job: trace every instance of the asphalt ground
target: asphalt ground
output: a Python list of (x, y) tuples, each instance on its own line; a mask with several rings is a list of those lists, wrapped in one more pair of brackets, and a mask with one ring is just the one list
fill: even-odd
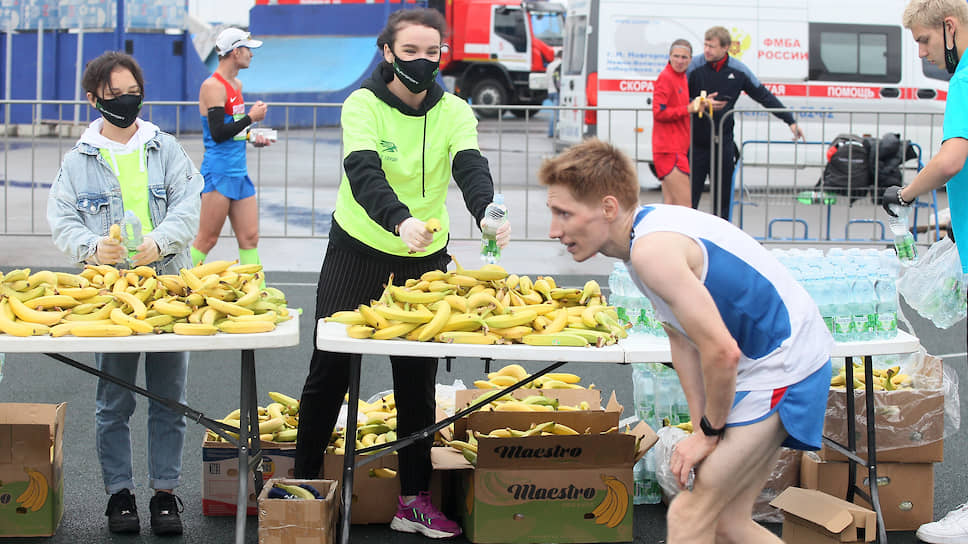
[[(103, 490), (94, 443), (94, 411), (95, 377), (40, 355), (8, 354), (0, 389), (2, 402), (67, 403), (66, 426), (64, 436), (65, 514), (56, 535), (48, 539), (5, 539), (9, 542), (75, 543), (80, 542), (232, 542), (234, 533), (234, 518), (205, 517), (201, 512), (201, 444), (205, 429), (190, 422), (183, 457), (183, 482), (176, 492), (186, 504), (182, 516), (186, 533), (180, 538), (156, 538), (148, 530), (145, 445), (146, 401), (139, 398), (138, 409), (132, 419), (137, 496), (142, 515), (141, 535), (121, 536), (108, 533), (104, 513), (107, 497)], [(187, 396), (189, 405), (209, 416), (220, 417), (236, 407), (239, 387), (238, 353), (221, 351), (192, 353)], [(267, 391), (282, 391), (297, 397), (308, 368), (312, 344), (312, 321), (305, 315), (300, 324), (300, 346), (256, 352), (259, 400), (268, 404)], [(945, 445), (945, 462), (935, 466), (935, 513), (940, 516), (968, 498), (968, 479), (965, 475), (966, 433), (958, 433), (948, 439)], [(964, 353), (966, 333), (964, 320), (947, 331), (939, 331), (915, 315), (911, 321), (929, 354), (962, 353), (945, 361), (958, 371), (960, 383), (968, 383)], [(623, 405), (632, 406), (631, 367), (575, 364), (564, 367), (606, 392), (614, 390)], [(273, 272), (269, 275), (270, 283), (286, 292), (292, 307), (303, 307), (310, 313), (314, 303), (316, 274)], [(635, 543), (663, 542), (665, 530), (665, 507), (661, 505), (635, 506)], [(361, 392), (364, 397), (392, 388), (387, 358), (367, 355), (364, 359)], [(457, 378), (468, 384), (484, 375), (483, 362), (477, 359), (456, 359), (450, 373), (440, 364), (437, 383), (452, 384)], [(423, 542), (422, 537), (396, 533), (382, 526), (353, 526), (351, 542)], [(580, 286), (591, 276), (555, 275), (562, 286)], [(912, 532), (890, 533), (890, 543), (917, 542)], [(250, 516), (246, 532), (246, 542), (257, 542), (257, 519)], [(91, 354), (78, 354), (79, 361), (94, 364)], [(540, 368), (535, 363), (522, 363), (530, 372)], [(962, 421), (968, 416), (965, 406), (961, 406)], [(604, 285), (608, 278), (592, 275)]]

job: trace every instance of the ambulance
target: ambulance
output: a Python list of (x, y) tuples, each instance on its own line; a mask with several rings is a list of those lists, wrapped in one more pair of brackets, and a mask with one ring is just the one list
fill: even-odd
[[(701, 55), (705, 30), (718, 25), (729, 29), (732, 39), (730, 55), (746, 64), (762, 83), (788, 108), (803, 111), (795, 113), (809, 143), (805, 145), (769, 145), (765, 142), (791, 142), (791, 135), (786, 125), (744, 94), (736, 104), (736, 110), (761, 110), (736, 114), (735, 141), (741, 147), (744, 164), (822, 165), (826, 145), (839, 133), (879, 135), (896, 131), (920, 146), (925, 160), (938, 148), (949, 75), (944, 70), (918, 58), (917, 46), (908, 30), (901, 27), (901, 15), (908, 0), (676, 0), (570, 0), (566, 17), (560, 98), (561, 106), (615, 108), (609, 111), (561, 110), (555, 144), (557, 151), (593, 136), (610, 141), (642, 164), (652, 161), (652, 100), (655, 80), (667, 64), (670, 44), (681, 37), (691, 42), (694, 55)], [(641, 176), (651, 177), (647, 168), (639, 168)], [(653, 178), (642, 186), (655, 185)]]

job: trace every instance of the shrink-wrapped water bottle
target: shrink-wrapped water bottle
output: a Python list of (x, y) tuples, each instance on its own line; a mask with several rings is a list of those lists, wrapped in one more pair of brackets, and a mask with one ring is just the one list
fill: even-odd
[(888, 217), (888, 221), (890, 229), (894, 237), (894, 244), (898, 258), (904, 266), (909, 266), (917, 263), (918, 257), (914, 239), (908, 227), (908, 218), (910, 211), (910, 207), (891, 206), (891, 209), (898, 217)]
[(496, 237), (498, 229), (508, 222), (508, 208), (505, 206), (503, 194), (498, 193), (494, 195), (493, 200), (486, 208), (482, 225), (481, 259), (489, 263), (496, 263), (501, 258), (501, 250), (497, 242)]

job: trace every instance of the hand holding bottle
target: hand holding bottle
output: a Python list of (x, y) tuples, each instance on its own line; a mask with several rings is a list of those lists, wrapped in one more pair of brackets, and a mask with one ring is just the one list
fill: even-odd
[(145, 236), (142, 243), (137, 248), (137, 253), (132, 257), (131, 262), (132, 266), (136, 266), (147, 265), (160, 259), (160, 250), (156, 242), (151, 237)]

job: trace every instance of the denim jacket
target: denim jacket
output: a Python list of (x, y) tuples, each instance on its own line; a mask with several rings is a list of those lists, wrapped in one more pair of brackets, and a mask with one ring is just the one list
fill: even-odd
[[(84, 136), (65, 156), (49, 194), (47, 214), (54, 244), (77, 264), (93, 260), (99, 239), (108, 235), (111, 224), (122, 224), (124, 216), (121, 188), (113, 167), (101, 155), (98, 147), (86, 142)], [(174, 137), (139, 119), (144, 126), (155, 130), (143, 146), (148, 175), (149, 211), (154, 228), (149, 235), (159, 246), (160, 259), (150, 265), (160, 274), (178, 274), (180, 269), (192, 267), (188, 249), (198, 230), (201, 191), (203, 187), (203, 178), (187, 154)], [(96, 120), (89, 130), (96, 128), (102, 120)]]

